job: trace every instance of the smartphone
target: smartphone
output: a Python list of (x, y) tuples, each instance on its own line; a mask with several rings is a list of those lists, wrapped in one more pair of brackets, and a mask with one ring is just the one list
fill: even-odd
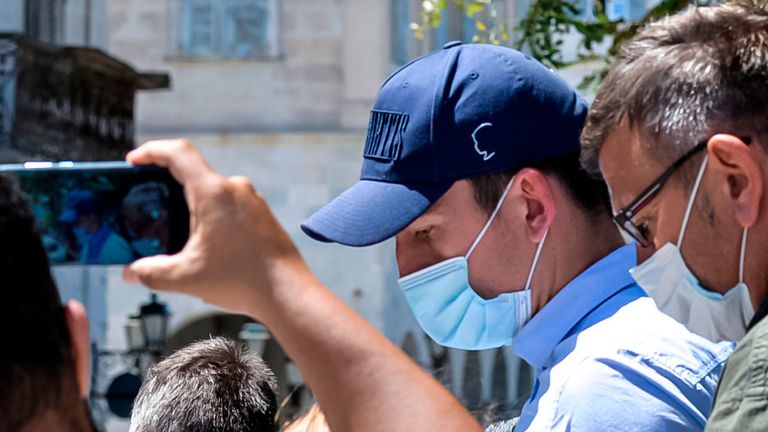
[(22, 164), (0, 165), (0, 175), (15, 177), (22, 190), (26, 193), (51, 264), (102, 265), (116, 265), (127, 264), (139, 258), (160, 254), (173, 254), (183, 249), (189, 235), (189, 213), (182, 187), (166, 169), (153, 166), (134, 166), (124, 162), (29, 162)]

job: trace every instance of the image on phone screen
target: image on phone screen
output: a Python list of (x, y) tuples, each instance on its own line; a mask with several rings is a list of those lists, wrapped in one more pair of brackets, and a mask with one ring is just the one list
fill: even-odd
[(84, 164), (88, 168), (42, 169), (5, 169), (0, 172), (14, 176), (27, 196), (51, 264), (70, 264), (93, 265), (126, 264), (147, 256), (176, 253), (183, 247), (188, 236), (189, 216), (181, 186), (175, 181), (167, 170), (154, 167), (134, 167), (122, 164), (106, 167), (95, 164)]

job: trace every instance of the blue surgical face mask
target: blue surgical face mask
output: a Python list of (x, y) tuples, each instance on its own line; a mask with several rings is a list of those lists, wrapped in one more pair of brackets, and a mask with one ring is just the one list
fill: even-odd
[(745, 335), (748, 324), (755, 314), (751, 301), (748, 287), (744, 280), (744, 265), (748, 230), (744, 228), (741, 245), (739, 272), (739, 283), (722, 295), (704, 286), (688, 267), (680, 251), (687, 226), (708, 160), (705, 156), (693, 187), (676, 244), (667, 243), (642, 264), (629, 271), (636, 281), (655, 301), (661, 311), (671, 316), (684, 325), (691, 331), (713, 341), (738, 341)]
[(468, 259), (485, 234), (500, 209), (513, 182), (514, 177), (506, 187), (494, 211), (465, 256), (456, 257), (443, 261), (399, 279), (399, 283), (410, 306), (423, 330), (438, 344), (452, 348), (471, 350), (484, 350), (511, 344), (513, 339), (530, 318), (532, 301), (530, 286), (534, 271), (546, 237), (546, 232), (537, 248), (524, 290), (502, 294), (495, 298), (487, 300), (479, 296), (469, 284)]
[(166, 251), (159, 240), (155, 238), (142, 238), (135, 240), (131, 241), (131, 245), (135, 252), (141, 257), (151, 256), (165, 253)]

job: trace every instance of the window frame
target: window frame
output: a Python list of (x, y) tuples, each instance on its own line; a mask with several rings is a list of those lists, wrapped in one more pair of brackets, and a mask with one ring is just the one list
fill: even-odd
[[(171, 11), (169, 11), (169, 26), (168, 45), (166, 59), (170, 61), (187, 61), (200, 62), (223, 61), (269, 61), (282, 59), (281, 29), (282, 19), (281, 1), (277, 0), (171, 0)], [(238, 43), (236, 35), (237, 31), (232, 15), (227, 11), (250, 3), (263, 2), (268, 16), (262, 30), (265, 36), (262, 42), (254, 41), (249, 51), (247, 44)], [(212, 43), (208, 49), (195, 47), (191, 40), (194, 32), (190, 8), (194, 3), (207, 4), (212, 8), (210, 30)]]

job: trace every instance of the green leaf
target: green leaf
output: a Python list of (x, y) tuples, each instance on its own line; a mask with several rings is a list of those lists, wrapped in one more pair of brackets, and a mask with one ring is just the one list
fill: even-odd
[(478, 14), (482, 12), (485, 8), (485, 7), (482, 3), (478, 2), (474, 2), (468, 6), (466, 10), (466, 14), (469, 18), (473, 18)]

